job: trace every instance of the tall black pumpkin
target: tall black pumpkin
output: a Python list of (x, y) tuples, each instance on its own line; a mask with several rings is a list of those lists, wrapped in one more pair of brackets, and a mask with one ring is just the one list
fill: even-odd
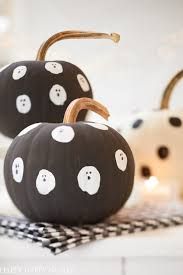
[[(26, 61), (16, 62), (5, 67), (0, 71), (0, 132), (9, 137), (14, 138), (21, 130), (30, 125), (37, 122), (59, 122), (63, 117), (67, 107), (71, 101), (77, 98), (86, 97), (92, 98), (93, 96), (90, 84), (84, 73), (76, 66), (68, 62), (62, 61), (45, 61), (46, 52), (52, 44), (60, 40), (75, 38), (107, 38), (116, 42), (119, 41), (119, 36), (116, 34), (109, 35), (104, 33), (98, 33), (75, 31), (64, 31), (56, 34), (49, 38), (40, 48), (37, 55), (36, 61)], [(84, 120), (87, 111), (80, 113), (79, 120)]]
[(102, 220), (120, 209), (127, 200), (132, 190), (134, 175), (134, 161), (132, 153), (125, 139), (117, 132), (108, 126), (102, 124), (91, 122), (76, 122), (77, 116), (80, 110), (89, 109), (94, 111), (106, 118), (109, 116), (107, 109), (96, 101), (86, 98), (74, 100), (68, 107), (64, 118), (64, 122), (59, 124), (43, 123), (31, 125), (25, 129), (15, 138), (10, 147), (5, 158), (4, 171), (5, 180), (8, 192), (14, 203), (24, 215), (34, 221), (42, 221), (66, 224), (73, 224), (94, 223)]

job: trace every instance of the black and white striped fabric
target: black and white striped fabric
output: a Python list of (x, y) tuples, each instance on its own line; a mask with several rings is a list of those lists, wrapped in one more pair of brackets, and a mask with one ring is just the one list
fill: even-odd
[(83, 225), (79, 227), (72, 226), (68, 227), (62, 225), (50, 224), (42, 222), (43, 223), (33, 223), (27, 220), (14, 218), (0, 215), (0, 235), (6, 235), (10, 237), (16, 237), (20, 239), (27, 239), (33, 242), (38, 242), (41, 246), (46, 247), (55, 254), (58, 254), (70, 249), (95, 240), (100, 240), (105, 238), (124, 235), (142, 231), (153, 230), (166, 227), (175, 226), (183, 224), (183, 203), (175, 203), (153, 205), (151, 204), (146, 204), (129, 208), (125, 208), (109, 219), (104, 222), (93, 225)]

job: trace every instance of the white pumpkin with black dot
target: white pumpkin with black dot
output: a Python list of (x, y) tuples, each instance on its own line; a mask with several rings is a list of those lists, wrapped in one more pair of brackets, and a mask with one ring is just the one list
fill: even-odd
[[(24, 130), (15, 138), (10, 147), (5, 158), (4, 171), (4, 175), (7, 189), (14, 203), (25, 216), (34, 221), (41, 221), (73, 225), (98, 222), (113, 214), (121, 208), (127, 200), (131, 193), (133, 185), (134, 175), (134, 161), (132, 153), (125, 139), (116, 131), (108, 126), (99, 123), (89, 122), (76, 122), (79, 112), (85, 109), (94, 111), (106, 118), (109, 116), (107, 109), (99, 103), (89, 98), (82, 98), (75, 100), (69, 105), (65, 114), (63, 123), (40, 123), (30, 126)], [(21, 181), (21, 185), (16, 183)]]
[(159, 182), (163, 184), (169, 184), (171, 182), (177, 186), (178, 193), (183, 193), (183, 171), (182, 167), (183, 147), (183, 110), (174, 109), (168, 109), (170, 97), (175, 86), (183, 76), (183, 71), (181, 71), (170, 81), (164, 92), (159, 109), (153, 111), (133, 114), (126, 123), (121, 123), (121, 132), (119, 126), (118, 129), (124, 136), (130, 145), (134, 155), (136, 167), (136, 182), (141, 183), (153, 176), (156, 177)]

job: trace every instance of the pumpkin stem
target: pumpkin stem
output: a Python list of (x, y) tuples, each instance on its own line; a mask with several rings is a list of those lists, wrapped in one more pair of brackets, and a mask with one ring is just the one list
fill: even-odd
[(181, 79), (182, 77), (183, 79), (183, 70), (179, 72), (170, 80), (170, 81), (166, 87), (163, 94), (160, 105), (160, 109), (166, 109), (170, 106), (169, 105), (170, 98), (174, 89), (176, 85)]
[(60, 32), (55, 34), (42, 44), (38, 51), (38, 53), (36, 59), (38, 61), (44, 61), (47, 51), (51, 45), (58, 41), (66, 39), (84, 39), (88, 38), (95, 39), (109, 39), (116, 43), (118, 43), (120, 39), (120, 35), (116, 33), (107, 34), (105, 33), (86, 32), (83, 31), (63, 31), (65, 32)]
[(104, 118), (104, 119), (108, 120), (108, 118), (110, 115), (106, 107), (103, 106), (103, 105), (96, 101), (90, 98), (80, 98), (72, 101), (67, 108), (64, 116), (63, 123), (75, 123), (77, 119), (77, 117), (80, 111), (84, 109), (90, 110), (98, 114)]

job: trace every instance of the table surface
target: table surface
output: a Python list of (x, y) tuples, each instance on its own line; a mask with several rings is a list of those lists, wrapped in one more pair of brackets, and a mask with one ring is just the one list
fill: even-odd
[[(145, 232), (141, 232), (130, 235), (123, 236), (110, 238), (103, 240), (95, 241), (91, 243), (82, 245), (81, 247), (77, 247), (56, 256), (60, 258), (69, 257), (79, 258), (114, 257), (133, 257), (142, 256), (140, 257), (149, 256), (166, 256), (168, 257), (183, 256), (183, 226), (174, 227), (165, 229), (160, 229), (153, 231)], [(9, 257), (28, 258), (46, 257), (50, 258), (55, 256), (47, 249), (41, 247), (35, 243), (31, 243), (27, 240), (22, 240), (9, 238), (5, 236), (0, 236), (0, 259)]]

